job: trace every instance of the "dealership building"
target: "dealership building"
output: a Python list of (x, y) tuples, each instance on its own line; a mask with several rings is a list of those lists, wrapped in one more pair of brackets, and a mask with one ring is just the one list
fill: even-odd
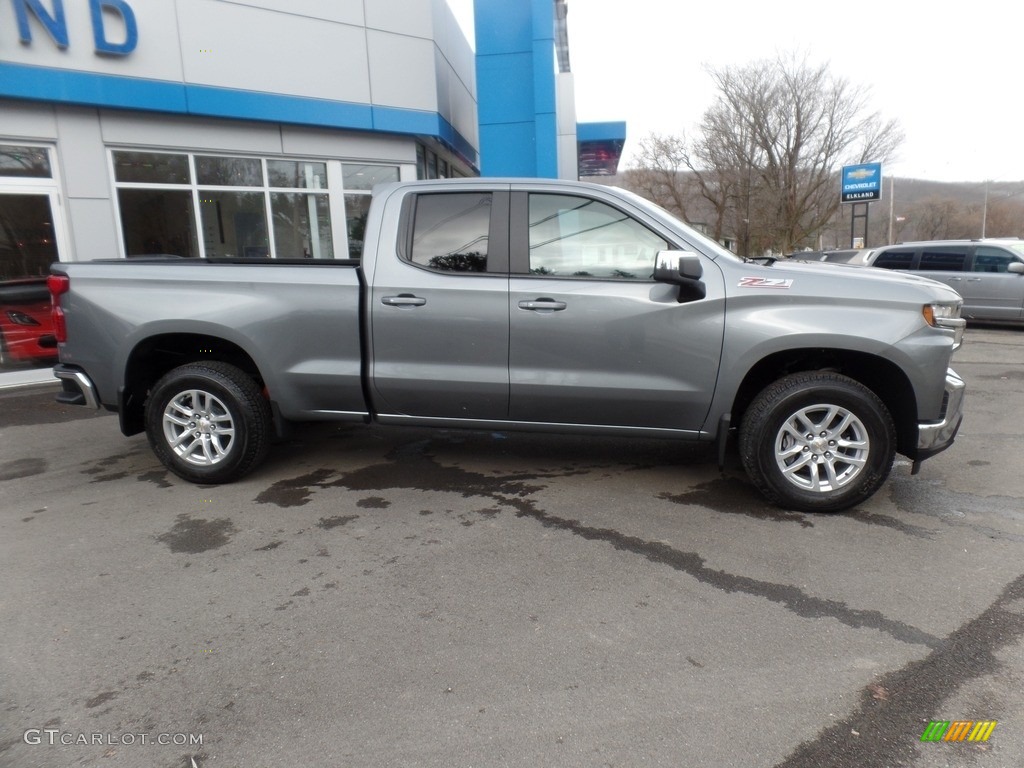
[[(576, 125), (563, 0), (475, 0), (475, 46), (471, 44), (444, 0), (0, 0), (0, 335), (0, 369), (17, 373), (34, 364), (47, 366), (46, 351), (25, 343), (24, 333), (45, 320), (29, 296), (32, 279), (45, 275), (51, 262), (166, 254), (191, 257), (357, 258), (372, 186), (385, 181), (484, 175), (575, 178), (579, 175), (614, 173), (625, 134), (624, 123)], [(14, 375), (0, 372), (0, 386)]]

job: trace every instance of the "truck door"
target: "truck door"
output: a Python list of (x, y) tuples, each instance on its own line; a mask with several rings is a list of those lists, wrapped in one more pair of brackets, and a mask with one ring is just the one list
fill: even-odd
[(720, 271), (710, 259), (705, 261), (704, 278), (708, 293), (704, 299), (679, 303), (679, 288), (651, 280), (657, 251), (678, 248), (637, 218), (610, 203), (572, 193), (542, 193), (513, 190), (510, 238), (510, 419), (520, 421), (699, 431), (706, 420), (718, 373), (724, 329), (724, 286)]
[(449, 186), (405, 196), (396, 241), (380, 246), (373, 268), (369, 293), (371, 346), (370, 377), (374, 406), (383, 422), (390, 416), (478, 420), (500, 420), (508, 417), (508, 191)]

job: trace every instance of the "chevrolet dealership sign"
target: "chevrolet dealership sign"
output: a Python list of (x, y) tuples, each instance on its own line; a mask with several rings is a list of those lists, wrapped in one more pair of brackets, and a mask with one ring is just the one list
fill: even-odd
[(849, 203), (868, 202), (878, 200), (881, 196), (882, 172), (880, 163), (867, 163), (843, 167), (841, 177), (841, 203)]

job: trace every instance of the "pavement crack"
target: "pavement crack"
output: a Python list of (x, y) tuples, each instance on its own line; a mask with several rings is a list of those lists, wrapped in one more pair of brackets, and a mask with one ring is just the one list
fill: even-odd
[(574, 520), (557, 517), (537, 509), (532, 502), (519, 498), (499, 499), (502, 504), (514, 507), (518, 516), (532, 518), (546, 527), (562, 530), (591, 541), (601, 541), (612, 545), (617, 550), (630, 552), (689, 575), (701, 582), (726, 592), (739, 592), (759, 597), (781, 605), (796, 615), (806, 618), (832, 618), (851, 628), (877, 630), (905, 643), (921, 645), (935, 649), (943, 644), (940, 638), (900, 621), (888, 618), (878, 611), (852, 608), (843, 602), (814, 596), (793, 585), (781, 584), (741, 576), (710, 568), (699, 554), (679, 550), (660, 542), (654, 542), (627, 535), (615, 530), (591, 527)]
[[(1020, 610), (1020, 601), (1024, 601), (1024, 578), (1024, 574), (1009, 584), (988, 609), (956, 630), (926, 657), (880, 678), (861, 692), (860, 706), (851, 716), (823, 730), (813, 741), (804, 743), (774, 768), (885, 768), (911, 763), (921, 742), (920, 737), (927, 722), (941, 712), (944, 703), (969, 681), (997, 672), (1001, 665), (996, 654), (1002, 649), (1024, 638), (1024, 614)], [(887, 692), (886, 698), (878, 698), (873, 692), (880, 688)]]

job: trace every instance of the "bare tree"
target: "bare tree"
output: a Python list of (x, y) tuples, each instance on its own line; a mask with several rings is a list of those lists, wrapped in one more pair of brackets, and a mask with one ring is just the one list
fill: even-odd
[[(735, 68), (707, 69), (719, 92), (714, 104), (706, 111), (694, 138), (648, 143), (650, 153), (671, 145), (674, 158), (680, 158), (717, 219), (713, 234), (720, 239), (727, 228), (741, 243), (741, 253), (786, 252), (800, 244), (814, 245), (818, 235), (831, 226), (839, 203), (839, 172), (842, 165), (863, 162), (884, 162), (890, 159), (903, 137), (896, 121), (884, 121), (877, 113), (868, 111), (867, 91), (831, 74), (826, 65), (813, 66), (802, 56), (779, 57)], [(645, 165), (664, 158), (644, 158)]]
[(689, 213), (694, 196), (692, 179), (687, 169), (685, 147), (681, 138), (653, 133), (641, 140), (638, 155), (639, 167), (625, 171), (625, 182), (627, 187), (639, 193), (685, 220), (692, 220)]

